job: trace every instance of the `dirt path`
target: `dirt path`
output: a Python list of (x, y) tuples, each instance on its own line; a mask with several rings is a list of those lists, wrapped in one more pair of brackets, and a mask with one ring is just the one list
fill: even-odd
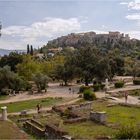
[[(72, 100), (64, 103), (60, 103), (56, 105), (69, 105), (74, 103), (80, 100), (80, 98), (76, 98)], [(27, 109), (27, 114), (33, 114), (37, 113), (37, 110), (35, 109), (29, 109), (28, 111)], [(42, 112), (47, 111), (52, 109), (52, 106), (48, 107), (45, 107), (40, 110), (44, 111)], [(8, 115), (20, 115), (20, 112), (14, 112), (12, 113), (8, 113)]]
[[(127, 103), (130, 104), (136, 105), (140, 105), (140, 101), (138, 97), (128, 96), (128, 98)], [(125, 103), (125, 98), (119, 98), (113, 97), (109, 97), (109, 101), (111, 102), (118, 103)], [(111, 98), (112, 98), (112, 99), (111, 100)]]
[(121, 88), (119, 88), (107, 91), (109, 92), (107, 93), (112, 93), (121, 92), (125, 91), (132, 90), (140, 89), (140, 85), (134, 85), (132, 86), (131, 85)]
[[(50, 84), (47, 92), (45, 93), (36, 94), (36, 93), (32, 95), (27, 92), (25, 92), (21, 94), (17, 94), (16, 96), (12, 96), (5, 100), (1, 100), (0, 103), (0, 104), (9, 103), (21, 101), (23, 101), (35, 99), (39, 99), (49, 97), (59, 97), (70, 98), (74, 98), (78, 97), (78, 94), (75, 94), (78, 92), (79, 88), (79, 86), (74, 85), (74, 86), (64, 87), (66, 86), (60, 87), (58, 83), (56, 84)], [(71, 87), (72, 90), (70, 94), (69, 92), (69, 87)], [(73, 95), (73, 91), (74, 89), (74, 93)]]

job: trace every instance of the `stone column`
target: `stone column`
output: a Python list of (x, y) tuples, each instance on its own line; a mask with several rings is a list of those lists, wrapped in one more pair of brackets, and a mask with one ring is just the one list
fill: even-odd
[(3, 107), (1, 107), (2, 113), (2, 120), (7, 120), (7, 107), (5, 106)]

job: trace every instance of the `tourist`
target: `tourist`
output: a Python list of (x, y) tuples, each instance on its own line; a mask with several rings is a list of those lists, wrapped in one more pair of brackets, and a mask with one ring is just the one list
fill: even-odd
[(128, 98), (128, 94), (126, 90), (125, 95), (125, 103), (127, 103)]
[(69, 93), (71, 93), (71, 88), (69, 88)]
[(72, 91), (73, 95), (75, 91), (73, 88)]
[(37, 113), (40, 113), (41, 105), (39, 104), (37, 104), (36, 108), (37, 106)]

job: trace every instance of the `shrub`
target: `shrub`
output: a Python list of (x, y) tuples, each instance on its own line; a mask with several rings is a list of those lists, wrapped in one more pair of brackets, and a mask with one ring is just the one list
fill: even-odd
[(82, 85), (79, 90), (80, 93), (82, 93), (86, 90), (91, 89), (89, 88), (91, 87), (87, 86)]
[(94, 92), (95, 91), (101, 90), (100, 89), (101, 85), (100, 84), (97, 84), (93, 85)]
[(133, 84), (136, 85), (140, 85), (140, 79), (135, 79), (134, 81), (133, 79)]
[(11, 89), (2, 89), (0, 93), (0, 95), (9, 95), (11, 91), (9, 90)]
[(124, 81), (119, 81), (115, 82), (115, 88), (120, 88), (124, 86)]
[(131, 126), (126, 126), (119, 129), (119, 131), (115, 134), (115, 138), (118, 139), (140, 139), (140, 131), (139, 133), (140, 129), (136, 127), (129, 125)]
[(84, 92), (84, 96), (83, 96), (85, 100), (90, 100), (88, 101), (96, 100), (96, 96), (94, 92), (90, 90), (85, 90)]

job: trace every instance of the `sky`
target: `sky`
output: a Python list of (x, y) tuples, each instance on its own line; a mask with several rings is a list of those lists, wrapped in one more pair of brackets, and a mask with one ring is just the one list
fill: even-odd
[(122, 33), (129, 33), (130, 37), (140, 39), (140, 0), (0, 0), (0, 21), (2, 25), (2, 35), (0, 38), (0, 48), (7, 49), (14, 49), (12, 50), (21, 49), (26, 49), (27, 44), (33, 45), (34, 48), (42, 47), (42, 46), (47, 44), (48, 41), (67, 34), (72, 33), (83, 32), (94, 31), (98, 33), (106, 33), (109, 31), (119, 31)]

